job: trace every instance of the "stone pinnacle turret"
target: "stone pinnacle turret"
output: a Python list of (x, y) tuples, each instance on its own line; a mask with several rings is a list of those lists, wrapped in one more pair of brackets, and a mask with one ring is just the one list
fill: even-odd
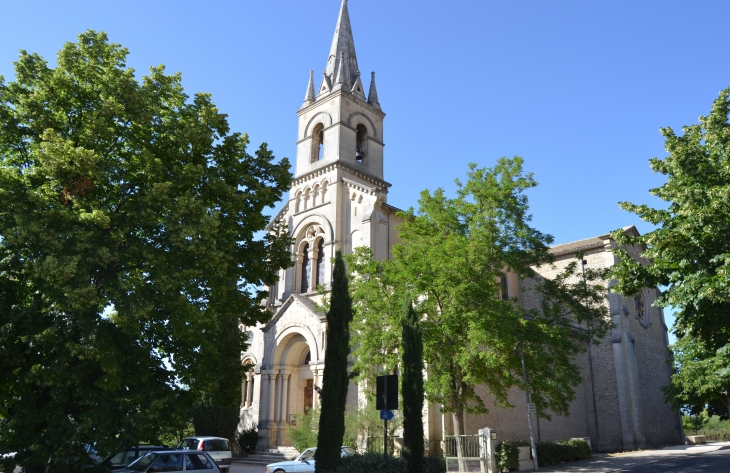
[(304, 101), (302, 107), (304, 107), (314, 102), (315, 101), (314, 82), (314, 72), (312, 69), (310, 72), (310, 76)]
[(375, 76), (375, 72), (371, 72), (371, 80), (369, 92), (367, 102), (376, 109), (381, 110), (380, 104), (379, 103), (378, 96), (376, 88)]

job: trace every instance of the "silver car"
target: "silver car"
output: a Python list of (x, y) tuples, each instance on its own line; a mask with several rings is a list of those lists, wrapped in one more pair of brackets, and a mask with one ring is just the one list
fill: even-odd
[(224, 473), (228, 472), (232, 463), (232, 455), (229, 440), (225, 438), (208, 436), (197, 436), (195, 437), (189, 437), (185, 438), (178, 444), (177, 448), (181, 449), (203, 451), (210, 455)]
[[(314, 455), (317, 447), (313, 448), (310, 448), (301, 453), (299, 457), (295, 460), (273, 463), (266, 466), (267, 473), (278, 473), (301, 472), (313, 472), (315, 469), (315, 464)], [(344, 445), (341, 449), (341, 456), (344, 457), (352, 456), (357, 454), (355, 449)]]
[(150, 452), (140, 457), (129, 465), (123, 470), (117, 470), (117, 473), (144, 473), (177, 471), (196, 471), (202, 473), (221, 473), (220, 469), (216, 463), (208, 453), (200, 451), (166, 450), (164, 451), (156, 451)]

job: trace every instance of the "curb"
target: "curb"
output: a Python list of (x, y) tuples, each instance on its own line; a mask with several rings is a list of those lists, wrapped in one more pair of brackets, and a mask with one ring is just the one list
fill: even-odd
[[(730, 445), (722, 445), (717, 448), (713, 450), (709, 450), (704, 452), (695, 453), (691, 453), (680, 455), (671, 456), (670, 458), (666, 458), (639, 463), (628, 467), (619, 468), (610, 470), (605, 470), (596, 473), (619, 473), (624, 471), (628, 468), (634, 468), (639, 467), (644, 465), (648, 465), (660, 463), (677, 459), (687, 458), (688, 457), (701, 455), (717, 451), (730, 449)], [(545, 472), (548, 473), (562, 473), (558, 471), (553, 472)], [(571, 472), (565, 472), (568, 473), (573, 473)], [(564, 464), (567, 466), (568, 464)]]

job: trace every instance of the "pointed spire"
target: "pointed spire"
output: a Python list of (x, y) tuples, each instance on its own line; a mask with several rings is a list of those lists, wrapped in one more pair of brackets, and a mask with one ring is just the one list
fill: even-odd
[(375, 72), (371, 72), (371, 80), (369, 92), (367, 101), (370, 105), (379, 110), (381, 109), (378, 99), (375, 80)]
[(314, 102), (315, 101), (314, 86), (314, 71), (310, 69), (310, 76), (304, 101), (302, 107), (304, 107)]
[[(329, 55), (326, 72), (330, 79), (339, 84), (340, 74), (342, 73), (343, 84), (347, 84), (349, 86), (355, 82), (354, 72), (358, 69), (354, 42), (347, 4), (347, 0), (343, 0), (342, 3)], [(343, 54), (345, 60), (342, 60)]]

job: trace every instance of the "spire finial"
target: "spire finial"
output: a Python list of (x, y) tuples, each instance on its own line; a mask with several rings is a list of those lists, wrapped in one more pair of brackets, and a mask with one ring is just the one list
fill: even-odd
[(376, 87), (375, 76), (375, 72), (371, 72), (371, 82), (367, 101), (370, 105), (379, 110), (381, 109), (378, 98)]
[(310, 75), (306, 93), (304, 101), (302, 107), (304, 107), (314, 102), (315, 101), (314, 82), (314, 71), (310, 69)]

